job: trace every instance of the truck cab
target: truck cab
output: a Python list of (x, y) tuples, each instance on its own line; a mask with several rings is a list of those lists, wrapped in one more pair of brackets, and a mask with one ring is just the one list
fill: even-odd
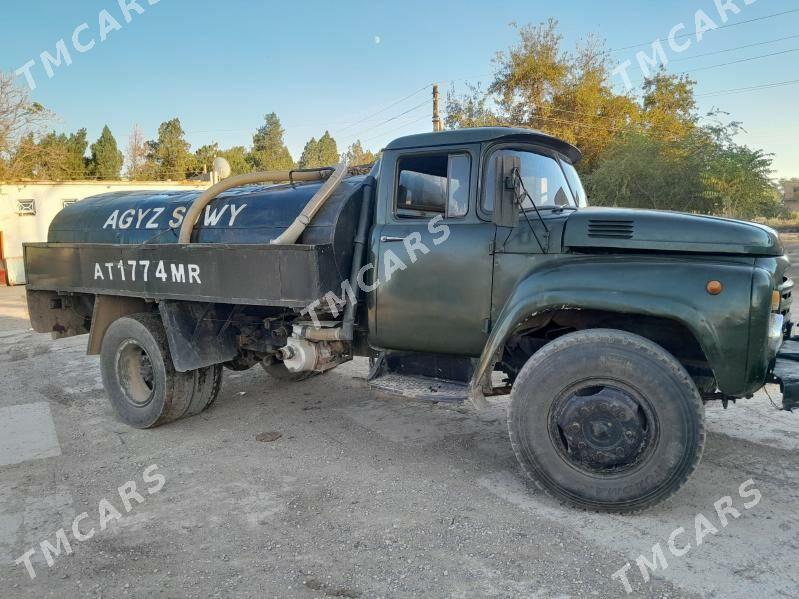
[(345, 166), (282, 174), (288, 184), (266, 187), (236, 187), (258, 181), (257, 172), (199, 195), (93, 198), (65, 210), (53, 223), (48, 244), (29, 244), (25, 250), (31, 320), (36, 330), (60, 336), (89, 333), (89, 353), (99, 353), (105, 386), (121, 420), (144, 429), (206, 410), (218, 393), (222, 370), (262, 366), (271, 376), (298, 382), (359, 356), (369, 357), (369, 385), (384, 393), (439, 402), (465, 402), (479, 410), (493, 397), (507, 397), (510, 440), (523, 471), (558, 501), (585, 509), (630, 512), (647, 508), (676, 493), (699, 464), (705, 440), (704, 402), (747, 398), (769, 381), (783, 384), (785, 409), (795, 407), (796, 372), (789, 317), (793, 282), (786, 275), (788, 263), (776, 232), (759, 225), (714, 217), (642, 210), (590, 208), (577, 172), (580, 150), (544, 133), (518, 128), (478, 128), (407, 136), (391, 142), (368, 174), (348, 175)]

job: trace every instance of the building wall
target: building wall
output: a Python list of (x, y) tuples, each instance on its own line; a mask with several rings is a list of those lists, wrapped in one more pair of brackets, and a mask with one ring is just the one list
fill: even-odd
[(783, 190), (783, 202), (785, 209), (789, 212), (799, 212), (799, 180), (795, 179), (790, 180), (784, 180), (780, 182)]
[[(46, 241), (50, 223), (54, 217), (63, 207), (65, 201), (78, 200), (108, 192), (148, 190), (204, 189), (209, 186), (209, 182), (177, 183), (172, 182), (76, 181), (67, 182), (34, 182), (0, 183), (0, 229), (9, 284), (25, 284), (22, 248), (22, 243)], [(33, 200), (35, 204), (35, 214), (20, 214), (18, 201)]]

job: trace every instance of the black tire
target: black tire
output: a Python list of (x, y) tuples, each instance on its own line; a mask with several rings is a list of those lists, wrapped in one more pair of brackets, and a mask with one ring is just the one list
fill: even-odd
[(207, 367), (198, 369), (194, 371), (194, 384), (192, 401), (185, 416), (193, 416), (209, 408), (215, 401), (221, 388), (223, 368), (222, 364), (217, 364)]
[(640, 336), (616, 330), (596, 329), (567, 334), (553, 341), (534, 354), (520, 371), (512, 390), (508, 421), (511, 444), (522, 467), (541, 489), (568, 505), (588, 510), (627, 513), (643, 510), (667, 499), (686, 482), (700, 461), (705, 442), (704, 407), (694, 382), (679, 362), (661, 347)]
[(263, 368), (269, 375), (278, 380), (289, 382), (297, 382), (305, 380), (313, 376), (318, 373), (311, 371), (293, 372), (289, 371), (282, 361), (276, 360), (271, 361), (265, 360), (260, 363)]
[(101, 370), (104, 386), (118, 415), (123, 422), (137, 428), (149, 428), (162, 425), (184, 416), (190, 408), (194, 392), (196, 371), (177, 372), (172, 362), (162, 322), (158, 316), (148, 313), (140, 313), (120, 318), (112, 323), (106, 332), (101, 347)]

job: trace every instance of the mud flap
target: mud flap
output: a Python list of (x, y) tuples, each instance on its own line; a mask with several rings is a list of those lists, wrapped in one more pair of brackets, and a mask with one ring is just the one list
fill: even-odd
[(780, 350), (777, 355), (773, 372), (774, 377), (779, 384), (783, 395), (783, 399), (782, 404), (783, 410), (790, 411), (799, 407), (799, 338), (795, 337), (784, 342)]
[(220, 313), (215, 305), (202, 303), (174, 301), (161, 301), (158, 306), (166, 332), (171, 355), (176, 370), (183, 372), (230, 361), (238, 355), (234, 331), (228, 327), (232, 314)]

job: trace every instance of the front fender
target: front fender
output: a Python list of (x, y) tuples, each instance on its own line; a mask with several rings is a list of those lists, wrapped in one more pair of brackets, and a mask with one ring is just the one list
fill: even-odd
[[(753, 271), (753, 264), (704, 257), (700, 260), (681, 257), (645, 256), (590, 256), (582, 255), (539, 263), (522, 277), (507, 297), (493, 327), (472, 379), (472, 387), (477, 389), (490, 373), (508, 338), (532, 316), (550, 311), (569, 309), (591, 309), (664, 318), (680, 322), (694, 335), (712, 368), (721, 391), (732, 396), (745, 395), (762, 385), (764, 375), (757, 364), (751, 367), (747, 349), (749, 345)], [(708, 280), (719, 280), (725, 286), (721, 294), (713, 296), (706, 292)]]

